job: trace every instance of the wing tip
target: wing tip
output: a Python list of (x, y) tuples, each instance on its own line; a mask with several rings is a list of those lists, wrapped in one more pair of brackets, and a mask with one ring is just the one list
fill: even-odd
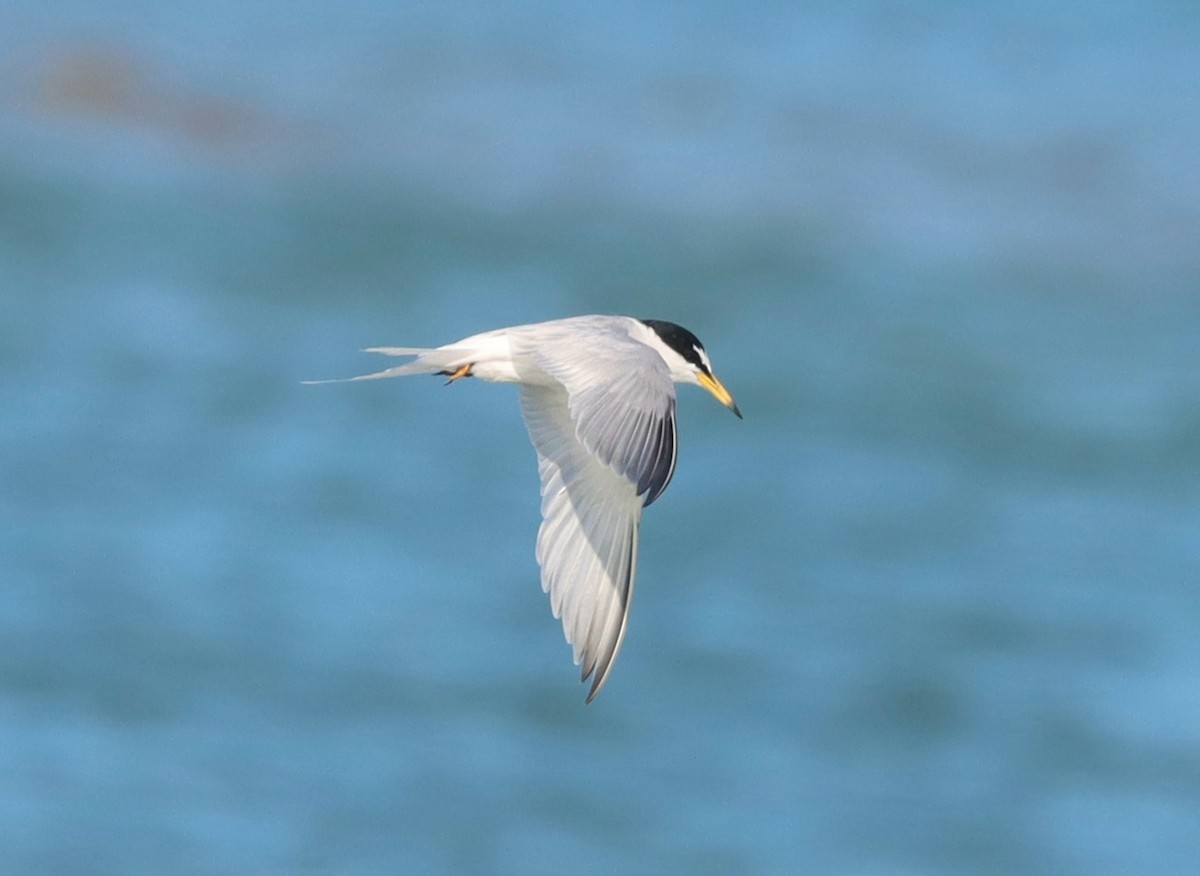
[[(589, 691), (585, 699), (585, 704), (590, 704), (596, 697), (607, 681), (620, 648), (620, 641), (610, 654), (606, 655), (607, 660), (598, 660), (592, 669), (581, 678), (581, 682), (586, 682), (590, 674), (592, 678), (592, 683)], [(620, 636), (623, 638), (623, 624)]]
[(601, 666), (595, 655), (591, 655), (590, 659), (584, 662), (580, 682), (585, 684), (591, 677), (592, 683), (585, 700), (585, 704), (589, 704), (594, 700), (606, 681), (609, 669), (613, 662), (611, 658), (606, 666)]
[(628, 625), (629, 613), (632, 601), (636, 576), (638, 532), (638, 526), (634, 524), (630, 532), (630, 541), (626, 558), (626, 586), (621, 604), (620, 620), (616, 635), (602, 654), (597, 657), (590, 670), (585, 673), (582, 680), (586, 681), (589, 674), (593, 677), (591, 688), (585, 700), (585, 705), (591, 703), (606, 683), (622, 647)]

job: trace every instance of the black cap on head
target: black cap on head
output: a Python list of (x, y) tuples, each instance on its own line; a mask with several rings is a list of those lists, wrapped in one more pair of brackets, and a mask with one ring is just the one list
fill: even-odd
[(667, 321), (650, 319), (639, 320), (652, 329), (666, 345), (676, 351), (688, 362), (694, 365), (705, 373), (709, 373), (709, 367), (699, 352), (704, 349), (703, 345), (695, 335), (687, 329), (677, 324)]

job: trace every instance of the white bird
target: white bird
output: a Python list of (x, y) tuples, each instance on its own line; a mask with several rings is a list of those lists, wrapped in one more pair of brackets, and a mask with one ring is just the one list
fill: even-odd
[(689, 330), (667, 321), (596, 315), (581, 316), (484, 332), (437, 348), (375, 347), (364, 352), (416, 357), (409, 363), (347, 380), (365, 380), (432, 372), (450, 377), (447, 385), (465, 377), (519, 384), (522, 413), (539, 460), (542, 518), (536, 548), (543, 590), (549, 594), (554, 617), (560, 618), (576, 664), (582, 666), (581, 681), (593, 680), (586, 701), (590, 703), (607, 680), (625, 635), (635, 578), (641, 510), (660, 496), (674, 475), (677, 449), (674, 382), (700, 385), (741, 419), (735, 400), (715, 376), (707, 352)]

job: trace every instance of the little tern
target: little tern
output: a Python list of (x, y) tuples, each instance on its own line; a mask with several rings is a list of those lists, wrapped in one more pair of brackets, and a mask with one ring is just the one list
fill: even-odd
[(542, 520), (535, 545), (543, 592), (549, 593), (553, 617), (560, 618), (583, 682), (593, 678), (586, 702), (591, 702), (607, 680), (625, 635), (636, 570), (639, 526), (642, 510), (660, 496), (674, 475), (677, 451), (674, 383), (700, 385), (741, 419), (735, 399), (715, 376), (706, 350), (693, 333), (675, 323), (658, 320), (594, 314), (488, 331), (436, 348), (374, 347), (364, 352), (415, 358), (405, 364), (345, 380), (358, 381), (426, 373), (448, 376), (447, 385), (467, 377), (518, 384), (521, 410), (539, 461)]

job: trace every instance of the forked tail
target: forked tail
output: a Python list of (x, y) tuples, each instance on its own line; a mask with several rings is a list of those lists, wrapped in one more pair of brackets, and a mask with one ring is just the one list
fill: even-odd
[(405, 376), (416, 374), (452, 372), (470, 361), (467, 351), (450, 347), (431, 348), (373, 347), (362, 351), (393, 356), (411, 356), (416, 357), (413, 361), (377, 372), (346, 378), (322, 380), (306, 380), (301, 383), (309, 385), (367, 380)]

